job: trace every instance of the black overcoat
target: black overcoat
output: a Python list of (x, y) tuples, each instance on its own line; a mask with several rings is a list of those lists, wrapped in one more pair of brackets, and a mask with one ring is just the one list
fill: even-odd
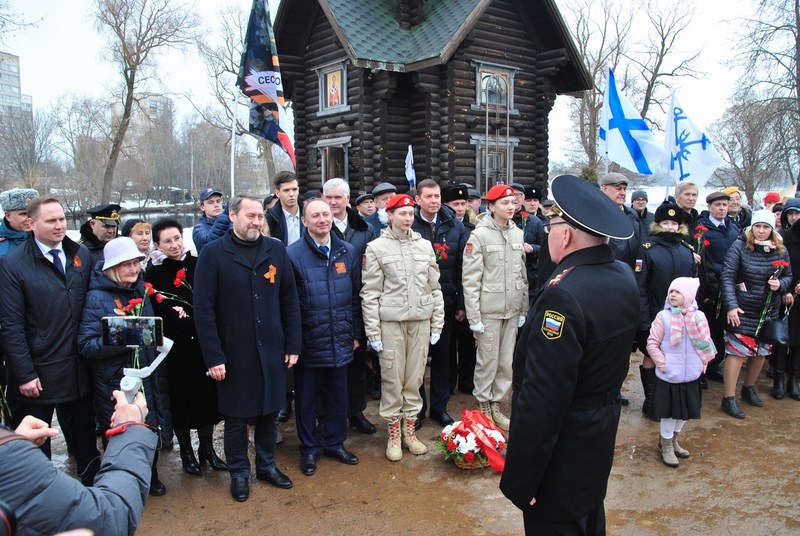
[(223, 237), (204, 246), (197, 263), (194, 291), (194, 319), (207, 368), (226, 364), (226, 379), (217, 383), (219, 410), (224, 416), (251, 417), (278, 412), (285, 404), (285, 354), (299, 355), (301, 348), (301, 324), (299, 304), (292, 266), (283, 243), (276, 239), (261, 237), (255, 264), (251, 263), (234, 243), (231, 230)]
[[(519, 339), (513, 362), (513, 404), (506, 465), (500, 484), (501, 491), (526, 514), (545, 520), (563, 522), (574, 521), (599, 507), (603, 501), (612, 464), (620, 407), (616, 397), (628, 371), (631, 345), (639, 322), (638, 288), (632, 270), (620, 261), (615, 261), (610, 246), (600, 245), (575, 252), (564, 258), (555, 269), (554, 276), (538, 298)], [(529, 505), (532, 498), (537, 498), (534, 506)]]

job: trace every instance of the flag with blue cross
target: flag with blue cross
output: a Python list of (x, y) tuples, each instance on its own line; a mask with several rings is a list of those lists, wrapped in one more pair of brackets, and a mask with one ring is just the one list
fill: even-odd
[(665, 145), (670, 154), (668, 170), (671, 177), (677, 181), (690, 181), (701, 187), (722, 163), (722, 159), (707, 135), (691, 121), (673, 93), (670, 106), (665, 141)]
[(648, 126), (633, 106), (618, 90), (613, 71), (607, 67), (607, 85), (604, 100), (599, 133), (601, 150), (607, 158), (630, 170), (643, 174), (653, 174), (666, 162), (668, 155), (661, 144), (656, 141)]

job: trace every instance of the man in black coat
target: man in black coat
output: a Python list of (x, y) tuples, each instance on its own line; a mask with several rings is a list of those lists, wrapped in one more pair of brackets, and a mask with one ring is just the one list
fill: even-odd
[[(79, 357), (76, 342), (92, 266), (89, 251), (66, 237), (67, 225), (63, 207), (56, 198), (40, 197), (30, 203), (28, 210), (32, 223), (32, 237), (22, 245), (0, 259), (0, 303), (0, 341), (8, 361), (9, 375), (9, 401), (13, 414), (13, 425), (17, 426), (25, 415), (32, 415), (50, 425), (54, 411), (58, 410), (65, 437), (77, 461), (78, 471), (84, 484), (91, 485), (98, 469), (94, 414), (89, 373), (86, 362)], [(40, 447), (49, 458), (51, 453), (49, 440)]]
[(550, 186), (557, 206), (548, 228), (549, 253), (557, 265), (554, 276), (540, 295), (521, 334), (514, 359), (512, 413), (505, 469), (499, 488), (523, 512), (526, 534), (605, 534), (605, 518), (603, 504), (613, 460), (615, 439), (620, 413), (618, 393), (628, 371), (630, 350), (639, 319), (638, 291), (632, 270), (615, 260), (607, 241), (609, 237), (625, 239), (633, 235), (631, 222), (614, 203), (592, 185), (575, 176), (557, 176)]
[(466, 235), (464, 227), (449, 207), (441, 207), (441, 190), (438, 184), (431, 179), (425, 179), (418, 184), (416, 199), (417, 207), (412, 228), (432, 244), (439, 268), (440, 274), (439, 280), (444, 300), (445, 314), (444, 326), (439, 341), (430, 346), (430, 401), (426, 398), (424, 382), (420, 389), (423, 404), (417, 421), (416, 430), (422, 425), (428, 406), (431, 418), (443, 426), (447, 426), (455, 421), (446, 411), (450, 396), (449, 367), (451, 336), (454, 322), (465, 319), (464, 302), (462, 284), (462, 270), (463, 252), (466, 241)]
[(724, 335), (727, 321), (726, 312), (723, 308), (719, 282), (724, 265), (724, 261), (729, 249), (741, 232), (727, 213), (727, 206), (730, 196), (720, 191), (709, 193), (706, 199), (708, 210), (703, 211), (694, 222), (693, 240), (700, 243), (700, 255), (702, 259), (699, 270), (700, 286), (697, 299), (699, 308), (706, 315), (713, 341), (717, 349), (717, 356), (707, 365), (705, 377), (714, 381), (723, 382), (721, 364), (725, 354)]
[(86, 211), (92, 217), (80, 227), (80, 243), (86, 247), (90, 252), (93, 265), (103, 258), (103, 250), (105, 245), (116, 237), (118, 232), (120, 217), (119, 212), (122, 208), (117, 204), (107, 204), (95, 206)]
[[(359, 262), (363, 262), (367, 243), (377, 237), (377, 233), (357, 212), (349, 207), (350, 193), (349, 185), (341, 178), (327, 180), (323, 186), (323, 198), (330, 206), (333, 218), (333, 234), (354, 246)], [(354, 352), (353, 360), (348, 367), (348, 419), (351, 426), (365, 434), (373, 434), (377, 432), (376, 427), (364, 416), (363, 412), (366, 408), (366, 373), (368, 353), (366, 337), (362, 336), (358, 347)], [(359, 327), (358, 332), (364, 334), (363, 325)]]
[(628, 178), (620, 173), (610, 172), (600, 179), (599, 183), (603, 193), (612, 200), (631, 222), (633, 229), (633, 235), (628, 239), (619, 239), (613, 238), (608, 242), (614, 253), (615, 258), (624, 262), (634, 269), (641, 242), (641, 232), (638, 214), (625, 205), (628, 182)]
[(225, 416), (225, 452), (231, 479), (231, 496), (238, 501), (246, 501), (249, 495), (248, 420), (255, 420), (256, 473), (258, 478), (284, 489), (292, 487), (292, 481), (277, 468), (274, 460), (277, 434), (277, 413), (285, 403), (286, 368), (295, 365), (301, 348), (301, 319), (293, 269), (282, 242), (261, 235), (264, 219), (261, 199), (240, 194), (231, 201), (229, 213), (233, 229), (222, 238), (206, 245), (198, 259), (194, 283), (194, 321), (210, 377), (216, 380), (220, 413)]

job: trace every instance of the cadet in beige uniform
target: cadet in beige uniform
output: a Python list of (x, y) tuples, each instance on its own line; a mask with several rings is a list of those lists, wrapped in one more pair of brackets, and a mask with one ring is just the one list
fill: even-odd
[(410, 229), (414, 219), (414, 201), (409, 195), (401, 194), (393, 196), (386, 206), (390, 226), (383, 230), (378, 238), (367, 244), (361, 289), (363, 319), (369, 346), (378, 353), (382, 376), (382, 395), (380, 403), (380, 415), (388, 421), (388, 441), (386, 455), (391, 462), (402, 459), (401, 442), (414, 455), (424, 454), (429, 449), (415, 436), (415, 421), (422, 407), (419, 390), (423, 380), (429, 345), (438, 342), (444, 323), (444, 304), (439, 282), (439, 270), (431, 243)]
[(524, 324), (528, 306), (528, 284), (526, 271), (523, 232), (511, 221), (514, 214), (514, 189), (498, 183), (487, 192), (488, 211), (478, 217), (476, 227), (466, 244), (463, 259), (463, 287), (467, 319), (477, 342), (477, 361), (474, 376), (474, 394), (482, 412), (493, 419), (499, 427), (508, 430), (510, 421), (500, 410), (499, 403), (510, 391), (512, 380), (512, 362), (517, 331)]

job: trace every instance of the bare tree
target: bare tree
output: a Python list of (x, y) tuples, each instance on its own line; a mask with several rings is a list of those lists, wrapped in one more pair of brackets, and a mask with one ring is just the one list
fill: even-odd
[(25, 110), (0, 113), (0, 162), (4, 162), (5, 173), (16, 178), (28, 188), (35, 188), (37, 181), (44, 170), (44, 164), (48, 163), (53, 153), (53, 135), (55, 123), (51, 112), (40, 110), (33, 114)]
[(109, 103), (101, 100), (65, 94), (59, 101), (63, 104), (59, 108), (57, 118), (57, 127), (59, 142), (56, 146), (69, 163), (67, 174), (70, 183), (54, 185), (59, 188), (59, 196), (68, 212), (75, 216), (82, 214), (86, 209), (99, 201), (97, 194), (102, 188), (102, 179), (110, 144), (110, 122)]
[(171, 0), (95, 0), (95, 15), (98, 28), (109, 35), (108, 47), (111, 59), (120, 69), (123, 79), (122, 102), (122, 113), (114, 124), (110, 153), (104, 174), (101, 201), (108, 202), (111, 195), (113, 177), (129, 125), (138, 87), (144, 80), (148, 69), (154, 61), (153, 56), (166, 47), (181, 46), (193, 41), (196, 19), (193, 8), (188, 5), (177, 5)]
[(671, 5), (666, 10), (649, 1), (644, 11), (650, 24), (647, 39), (641, 51), (635, 51), (627, 56), (645, 82), (640, 113), (641, 117), (646, 118), (652, 104), (658, 105), (661, 110), (665, 110), (664, 101), (669, 97), (665, 81), (673, 78), (699, 75), (694, 66), (701, 51), (682, 53), (678, 50), (680, 40), (685, 33), (694, 15), (694, 8), (689, 4), (683, 4), (680, 10)]
[(638, 14), (618, 3), (609, 1), (577, 0), (566, 12), (574, 30), (574, 38), (580, 54), (585, 58), (593, 83), (593, 88), (582, 93), (582, 97), (571, 103), (571, 113), (579, 131), (578, 148), (571, 156), (578, 162), (585, 162), (585, 168), (596, 168), (600, 159), (598, 152), (598, 134), (605, 89), (606, 66), (614, 70), (619, 90), (633, 102), (640, 102), (640, 115), (646, 119), (654, 104), (659, 105), (668, 97), (663, 91), (667, 78), (697, 75), (693, 66), (699, 55), (699, 50), (687, 55), (679, 50), (678, 43), (693, 17), (693, 9), (684, 9), (679, 15), (672, 6), (660, 6), (654, 2), (646, 4), (643, 15), (648, 22), (645, 41), (633, 43), (632, 25)]
[(750, 87), (757, 89), (765, 100), (777, 101), (788, 116), (789, 125), (781, 140), (783, 152), (792, 155), (790, 166), (790, 176), (793, 183), (800, 179), (800, 165), (797, 158), (800, 153), (800, 134), (798, 125), (800, 121), (800, 0), (759, 0), (757, 18), (744, 21), (743, 42), (744, 48), (743, 57)]
[(737, 93), (732, 104), (712, 127), (717, 148), (726, 166), (719, 170), (709, 183), (715, 186), (737, 186), (743, 191), (750, 202), (754, 201), (755, 192), (767, 190), (786, 183), (786, 177), (781, 164), (782, 154), (778, 147), (778, 142), (783, 114), (778, 102), (763, 100), (749, 91), (745, 90)]
[[(602, 107), (603, 93), (600, 87), (607, 66), (616, 70), (626, 48), (633, 18), (633, 13), (608, 0), (598, 3), (591, 0), (579, 0), (567, 10), (572, 19), (575, 41), (580, 55), (585, 59), (593, 84), (592, 88), (582, 93), (582, 97), (571, 102), (571, 115), (578, 127), (579, 156), (573, 153), (575, 160), (585, 160), (589, 167), (596, 167), (599, 161), (597, 138)], [(627, 84), (626, 72), (616, 73), (623, 86)]]
[(12, 12), (10, 9), (9, 4), (7, 0), (0, 0), (0, 44), (4, 43), (5, 39), (15, 31), (30, 26), (34, 26), (37, 22), (25, 22), (21, 13)]

